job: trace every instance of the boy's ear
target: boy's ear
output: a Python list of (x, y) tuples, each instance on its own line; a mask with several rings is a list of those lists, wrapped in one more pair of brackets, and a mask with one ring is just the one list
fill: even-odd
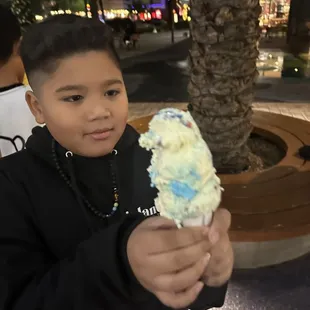
[(45, 123), (44, 116), (41, 105), (40, 104), (37, 98), (32, 91), (27, 91), (25, 97), (27, 103), (31, 111), (35, 118), (37, 123), (42, 125), (43, 124)]

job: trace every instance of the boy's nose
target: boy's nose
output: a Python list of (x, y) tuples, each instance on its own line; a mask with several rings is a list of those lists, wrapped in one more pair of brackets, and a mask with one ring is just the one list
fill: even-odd
[(88, 120), (91, 121), (99, 119), (106, 119), (110, 117), (111, 115), (111, 111), (101, 103), (102, 104), (99, 104), (93, 105), (93, 107), (87, 111)]

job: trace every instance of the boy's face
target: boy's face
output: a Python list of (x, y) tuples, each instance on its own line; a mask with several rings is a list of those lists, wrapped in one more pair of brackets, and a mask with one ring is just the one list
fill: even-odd
[(38, 123), (45, 123), (55, 140), (65, 148), (79, 155), (89, 157), (97, 157), (105, 155), (111, 152), (122, 135), (126, 125), (128, 113), (128, 99), (121, 71), (107, 53), (94, 51), (75, 55), (61, 60), (56, 71), (43, 82), (36, 97), (32, 92), (28, 92), (26, 96), (27, 101)]

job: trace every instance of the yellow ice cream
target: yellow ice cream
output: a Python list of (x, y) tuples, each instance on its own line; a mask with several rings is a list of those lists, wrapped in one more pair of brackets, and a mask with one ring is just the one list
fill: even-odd
[(202, 138), (198, 127), (189, 112), (185, 112), (175, 109), (165, 109), (158, 112), (151, 121), (149, 125), (149, 131), (141, 136), (139, 141), (141, 146), (148, 150), (152, 150), (151, 166), (147, 169), (151, 178), (152, 186), (156, 186), (159, 192), (155, 201), (155, 205), (162, 215), (174, 220), (178, 226), (187, 226), (207, 224), (211, 220), (213, 211), (219, 206), (221, 199), (221, 192), (220, 179), (216, 176), (216, 172), (213, 166), (212, 157), (211, 153), (206, 143)]

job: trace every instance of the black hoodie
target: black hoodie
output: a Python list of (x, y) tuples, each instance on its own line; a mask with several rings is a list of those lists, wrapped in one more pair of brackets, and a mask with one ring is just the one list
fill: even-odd
[[(56, 143), (56, 152), (59, 163), (59, 167), (55, 163), (52, 150), (52, 137), (46, 128), (36, 127), (26, 144), (27, 149), (0, 160), (0, 309), (7, 310), (161, 310), (170, 309), (161, 304), (155, 296), (145, 290), (134, 277), (127, 260), (126, 249), (127, 240), (134, 228), (149, 215), (155, 215), (154, 200), (157, 191), (150, 187), (150, 180), (146, 170), (150, 163), (150, 153), (139, 147), (138, 140), (139, 136), (133, 128), (128, 126), (116, 147), (118, 153), (114, 159), (121, 207), (108, 219), (102, 219), (89, 209), (81, 196), (86, 197), (90, 204), (106, 214), (110, 212), (113, 204), (113, 193), (110, 169), (110, 155), (99, 158), (85, 158), (75, 155), (70, 158), (65, 157), (66, 150)], [(222, 306), (226, 292), (226, 285), (220, 288), (205, 288), (190, 309), (199, 310)], [(71, 188), (61, 175), (58, 167), (70, 181)]]

